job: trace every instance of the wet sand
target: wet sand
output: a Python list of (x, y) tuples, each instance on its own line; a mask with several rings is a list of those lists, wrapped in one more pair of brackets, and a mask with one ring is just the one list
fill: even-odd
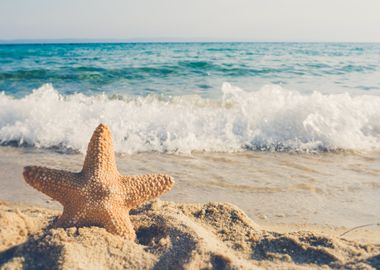
[[(195, 153), (190, 156), (153, 153), (144, 153), (132, 155), (117, 156), (117, 164), (120, 172), (125, 175), (163, 172), (173, 176), (176, 184), (171, 192), (163, 195), (162, 199), (182, 203), (206, 203), (210, 201), (233, 203), (243, 210), (248, 216), (260, 224), (313, 224), (351, 227), (380, 222), (379, 194), (380, 190), (380, 154), (375, 153), (367, 154), (348, 152), (336, 153), (302, 154), (258, 152), (245, 152), (243, 153)], [(24, 165), (37, 165), (80, 172), (84, 157), (82, 154), (62, 154), (52, 151), (29, 148), (0, 147), (0, 199), (17, 202), (29, 203), (46, 207), (60, 209), (61, 206), (43, 194), (28, 186), (22, 178), (22, 170)]]

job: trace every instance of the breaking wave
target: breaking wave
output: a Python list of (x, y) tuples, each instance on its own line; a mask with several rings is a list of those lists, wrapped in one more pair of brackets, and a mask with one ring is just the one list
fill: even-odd
[(121, 153), (131, 153), (152, 151), (176, 153), (190, 153), (194, 151), (229, 152), (252, 150), (277, 151), (293, 151), (310, 152), (344, 150), (358, 150), (371, 151), (380, 149), (380, 97), (367, 95), (353, 96), (348, 94), (326, 95), (316, 92), (310, 95), (303, 95), (298, 92), (288, 90), (276, 85), (268, 85), (255, 92), (248, 92), (224, 82), (222, 89), (223, 96), (218, 100), (202, 98), (197, 96), (176, 96), (171, 98), (158, 96), (109, 96), (105, 95), (87, 96), (79, 93), (65, 96), (61, 95), (49, 84), (44, 85), (23, 98), (15, 98), (4, 93), (0, 94), (0, 143), (6, 145), (31, 146), (41, 148), (51, 148), (84, 152), (92, 132), (100, 122), (107, 123), (113, 132), (115, 150)]

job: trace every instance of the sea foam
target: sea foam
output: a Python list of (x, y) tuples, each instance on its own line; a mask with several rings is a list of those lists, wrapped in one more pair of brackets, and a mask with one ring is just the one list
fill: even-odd
[(64, 150), (71, 149), (84, 152), (92, 132), (97, 125), (102, 122), (109, 125), (113, 133), (114, 143), (116, 151), (122, 153), (131, 153), (152, 151), (176, 153), (190, 153), (194, 151), (205, 151), (230, 152), (250, 150), (289, 151), (301, 151), (308, 152), (343, 149), (371, 151), (380, 149), (380, 97), (367, 95), (353, 96), (346, 94), (326, 95), (316, 92), (310, 95), (305, 95), (274, 85), (265, 86), (258, 91), (248, 92), (224, 82), (222, 89), (222, 97), (218, 99), (208, 99), (197, 96), (179, 96), (173, 97), (151, 96), (109, 96), (105, 95), (89, 96), (78, 94), (62, 96), (49, 84), (44, 85), (25, 97), (16, 99), (3, 93), (0, 96), (0, 144), (26, 145), (41, 148), (52, 148)]

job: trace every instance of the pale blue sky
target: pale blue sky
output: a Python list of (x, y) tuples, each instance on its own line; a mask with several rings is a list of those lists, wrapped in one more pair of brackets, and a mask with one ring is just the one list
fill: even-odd
[(209, 40), (281, 41), (337, 41), (380, 42), (380, 0), (0, 0), (0, 40), (13, 39), (167, 39), (184, 38), (190, 40), (204, 39)]

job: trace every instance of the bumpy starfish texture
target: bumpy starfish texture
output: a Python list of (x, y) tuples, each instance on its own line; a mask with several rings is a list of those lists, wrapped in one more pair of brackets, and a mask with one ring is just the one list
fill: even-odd
[(58, 227), (85, 226), (101, 226), (111, 233), (119, 235), (132, 240), (136, 237), (134, 230), (129, 218), (129, 210), (136, 207), (144, 202), (154, 198), (165, 192), (169, 191), (174, 184), (173, 180), (170, 176), (162, 174), (150, 174), (139, 176), (121, 176), (117, 169), (113, 150), (111, 133), (107, 125), (101, 124), (95, 130), (89, 143), (82, 171), (78, 173), (35, 166), (28, 166), (24, 168), (23, 176), (28, 184), (61, 203), (64, 208), (63, 213), (54, 224)]

